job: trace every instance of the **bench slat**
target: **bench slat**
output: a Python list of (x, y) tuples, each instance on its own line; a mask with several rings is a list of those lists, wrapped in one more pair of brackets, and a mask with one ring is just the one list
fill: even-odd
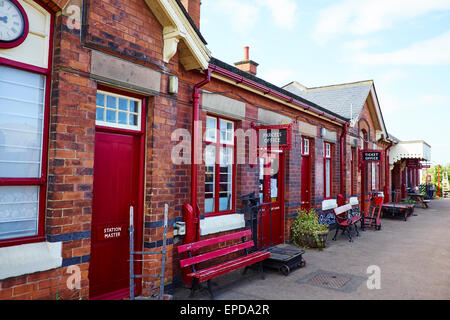
[(251, 235), (251, 230), (247, 230), (222, 236), (214, 238), (203, 240), (196, 242), (191, 243), (178, 246), (178, 253), (194, 250), (207, 246), (216, 244), (218, 243), (227, 241), (244, 237)]
[(352, 205), (351, 204), (348, 204), (341, 206), (334, 209), (335, 214), (338, 215), (339, 215), (347, 211), (352, 209)]
[(270, 257), (270, 253), (266, 251), (258, 251), (252, 253), (221, 264), (204, 269), (197, 272), (191, 273), (187, 276), (198, 278), (200, 282), (202, 282), (229, 272), (261, 261), (266, 259)]
[(253, 241), (248, 241), (243, 243), (242, 243), (224, 248), (202, 254), (182, 260), (180, 260), (180, 264), (181, 268), (182, 268), (215, 258), (235, 252), (248, 248), (255, 246)]

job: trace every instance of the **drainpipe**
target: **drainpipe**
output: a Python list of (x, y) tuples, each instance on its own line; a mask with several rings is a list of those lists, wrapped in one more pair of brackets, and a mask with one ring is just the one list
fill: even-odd
[(385, 203), (388, 202), (389, 202), (389, 188), (388, 190), (389, 182), (389, 175), (390, 177), (389, 170), (389, 160), (388, 153), (393, 144), (392, 140), (389, 145), (385, 150), (385, 180), (384, 195), (384, 199)]
[[(200, 98), (199, 89), (210, 82), (210, 78), (211, 72), (209, 68), (206, 71), (205, 79), (194, 85), (192, 98), (193, 98), (192, 134), (191, 137), (191, 203), (185, 203), (183, 206), (183, 220), (185, 223), (185, 227), (186, 233), (183, 239), (184, 244), (190, 243), (198, 241), (200, 237), (199, 229), (200, 215), (200, 211), (197, 202), (197, 185), (198, 165), (197, 160), (198, 142), (201, 141), (200, 137), (201, 133), (199, 130), (199, 100)], [(186, 268), (182, 270), (182, 278), (184, 283), (189, 287), (192, 283), (192, 279), (186, 276), (188, 272)]]
[(196, 225), (193, 236), (193, 241), (199, 240), (199, 216), (200, 214), (197, 202), (197, 191), (198, 187), (197, 182), (198, 170), (197, 155), (201, 133), (199, 131), (200, 127), (199, 120), (199, 106), (200, 96), (199, 89), (210, 82), (211, 77), (211, 73), (210, 69), (206, 69), (205, 79), (198, 83), (194, 85), (192, 99), (193, 97), (193, 111), (192, 124), (191, 151), (191, 205), (193, 210), (195, 214), (194, 220), (196, 221)]
[(343, 127), (343, 130), (340, 136), (340, 193), (338, 196), (338, 206), (341, 206), (345, 204), (345, 198), (344, 193), (345, 195), (344, 184), (344, 150), (345, 140), (349, 124), (350, 123), (345, 123)]

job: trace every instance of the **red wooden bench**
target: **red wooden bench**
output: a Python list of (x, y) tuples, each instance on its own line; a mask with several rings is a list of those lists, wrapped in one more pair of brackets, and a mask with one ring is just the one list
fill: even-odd
[[(250, 253), (249, 249), (255, 246), (252, 240), (246, 241), (249, 235), (251, 239), (251, 230), (247, 230), (238, 232), (187, 244), (178, 246), (178, 254), (186, 253), (188, 257), (180, 260), (180, 268), (190, 267), (192, 272), (186, 275), (192, 279), (191, 297), (198, 288), (201, 282), (207, 281), (208, 290), (213, 300), (214, 297), (212, 291), (210, 280), (214, 278), (234, 270), (249, 266), (259, 262), (259, 271), (264, 279), (262, 261), (270, 257), (270, 253), (266, 251), (255, 251)], [(207, 261), (244, 250), (245, 254), (229, 260), (197, 271), (195, 265)], [(200, 249), (216, 244), (223, 244), (217, 249), (208, 251), (198, 254), (195, 253)], [(241, 239), (241, 243), (225, 246), (227, 242), (236, 239)]]
[(336, 241), (336, 237), (339, 230), (343, 230), (343, 234), (347, 232), (350, 242), (354, 242), (351, 235), (351, 226), (354, 226), (356, 231), (357, 236), (359, 236), (359, 233), (357, 229), (356, 223), (361, 220), (361, 216), (349, 216), (349, 212), (353, 209), (351, 204), (347, 204), (342, 206), (338, 207), (333, 210), (335, 215), (336, 221), (336, 232), (333, 238), (334, 241)]

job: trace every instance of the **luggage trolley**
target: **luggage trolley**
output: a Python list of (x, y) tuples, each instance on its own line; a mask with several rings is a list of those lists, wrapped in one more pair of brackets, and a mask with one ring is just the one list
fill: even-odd
[[(255, 192), (244, 195), (240, 198), (243, 202), (245, 209), (247, 225), (251, 228), (255, 245), (255, 250), (264, 250), (270, 252), (270, 258), (264, 260), (263, 265), (272, 269), (276, 269), (284, 275), (287, 276), (290, 272), (296, 268), (305, 266), (306, 262), (302, 256), (305, 252), (304, 250), (290, 247), (288, 245), (284, 244), (273, 245), (272, 232), (272, 202), (260, 203), (260, 198), (255, 196)], [(269, 214), (269, 227), (270, 233), (269, 237), (270, 241), (266, 245), (264, 239), (264, 233), (263, 214)]]
[[(290, 247), (285, 244), (281, 244), (273, 245), (272, 232), (272, 216), (271, 211), (272, 203), (270, 202), (259, 204), (258, 217), (258, 223), (260, 243), (258, 243), (258, 248), (263, 249), (271, 253), (270, 258), (264, 260), (263, 265), (269, 268), (276, 269), (284, 275), (288, 276), (292, 270), (306, 266), (306, 262), (302, 255), (306, 252), (304, 250)], [(264, 234), (263, 219), (264, 207), (268, 211), (265, 213), (269, 215), (270, 245), (266, 246), (264, 244)]]
[(381, 230), (381, 219), (380, 219), (382, 207), (384, 200), (384, 196), (382, 192), (370, 192), (370, 202), (369, 206), (364, 214), (363, 218), (361, 221), (361, 229), (364, 231), (366, 227), (373, 228), (376, 230)]

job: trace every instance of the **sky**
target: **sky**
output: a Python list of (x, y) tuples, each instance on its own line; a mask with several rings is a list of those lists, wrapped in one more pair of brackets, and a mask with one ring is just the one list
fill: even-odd
[(278, 86), (282, 86), (295, 80), (307, 87), (312, 87), (366, 80), (373, 80), (387, 130), (391, 134), (401, 140), (423, 140), (431, 145), (432, 164), (450, 164), (450, 0), (240, 0), (202, 0), (200, 30), (207, 42), (212, 56), (230, 64), (243, 60), (244, 46), (250, 46), (250, 59), (259, 63), (257, 76)]

